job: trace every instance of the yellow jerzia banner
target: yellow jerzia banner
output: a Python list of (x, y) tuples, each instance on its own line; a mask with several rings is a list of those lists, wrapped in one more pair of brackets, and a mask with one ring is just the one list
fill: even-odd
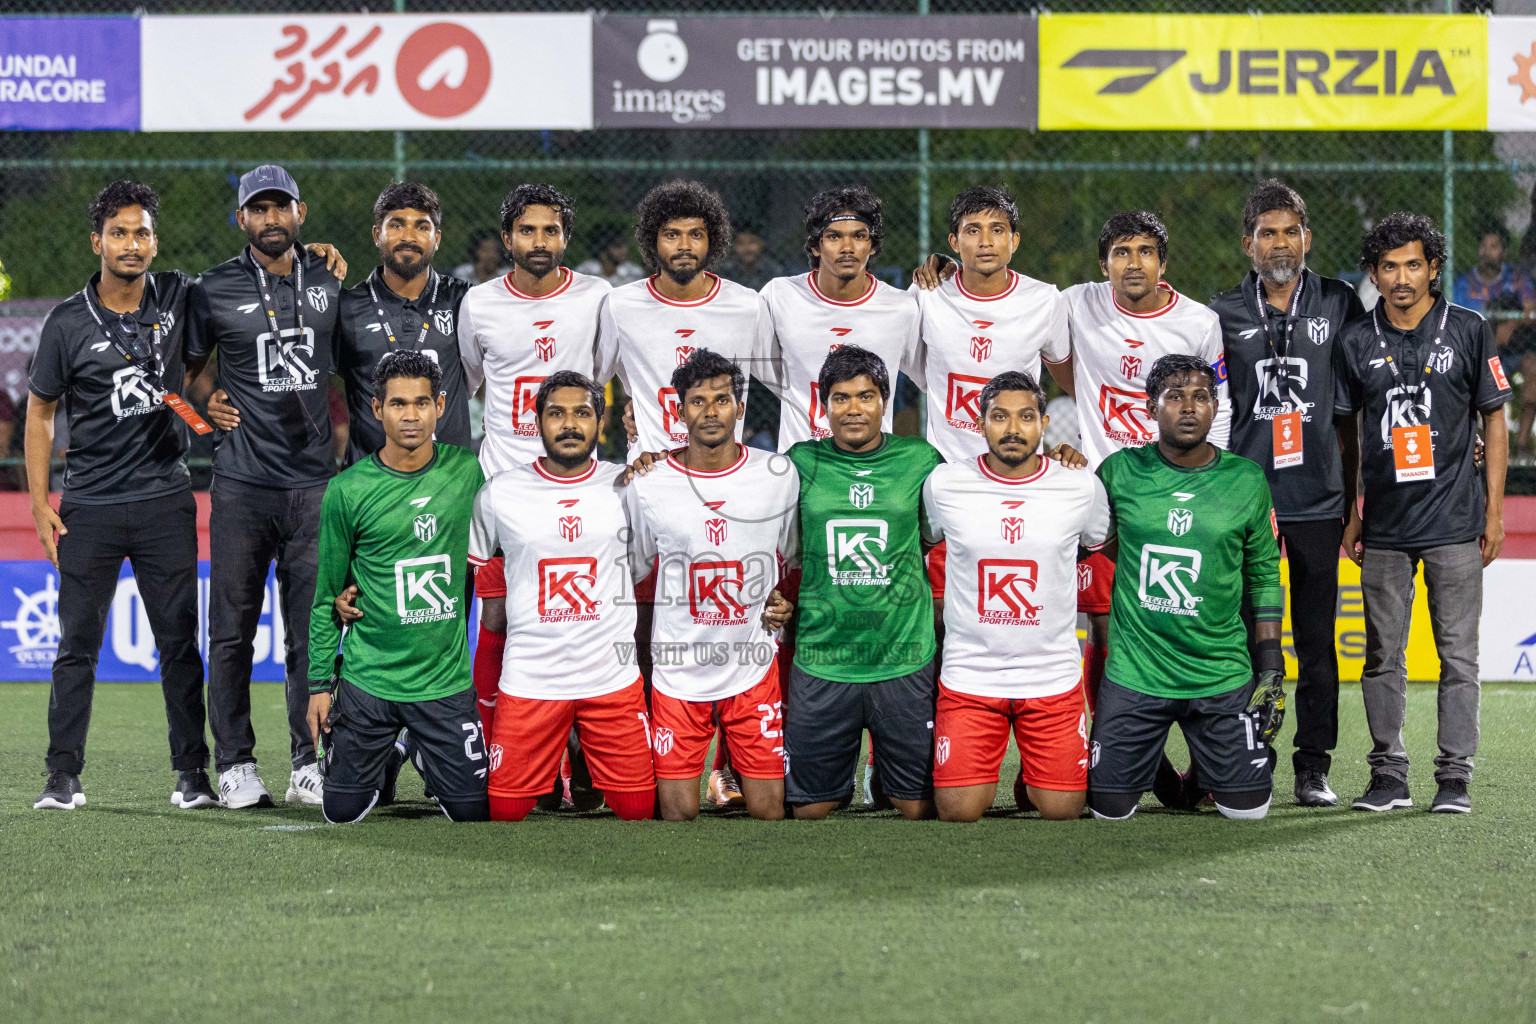
[(1486, 123), (1487, 26), (1480, 16), (1424, 15), (1043, 15), (1039, 20), (1039, 127), (1043, 130), (1094, 129), (1231, 129), (1378, 130), (1483, 129)]

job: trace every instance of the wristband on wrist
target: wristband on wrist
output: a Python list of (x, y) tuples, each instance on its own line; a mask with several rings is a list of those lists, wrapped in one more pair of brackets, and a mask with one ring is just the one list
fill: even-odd
[(1258, 641), (1257, 646), (1256, 668), (1259, 673), (1274, 671), (1284, 674), (1285, 664), (1281, 641), (1277, 639), (1266, 639)]

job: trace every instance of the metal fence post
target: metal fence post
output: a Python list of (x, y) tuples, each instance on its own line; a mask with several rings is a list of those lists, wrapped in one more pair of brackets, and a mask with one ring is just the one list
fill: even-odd
[[(405, 131), (397, 129), (393, 133), (393, 173), (395, 181), (404, 181), (406, 168), (405, 159)], [(395, 13), (404, 13), (406, 8), (406, 0), (393, 0), (393, 6)]]
[[(928, 127), (918, 128), (918, 209), (917, 246), (920, 259), (925, 259), (930, 252), (930, 211), (931, 195), (930, 136)], [(930, 0), (916, 0), (918, 15), (923, 16), (930, 14)]]
[[(1443, 131), (1442, 148), (1443, 182), (1442, 209), (1442, 228), (1445, 236), (1447, 253), (1444, 267), (1441, 271), (1441, 286), (1448, 296), (1452, 292), (1451, 283), (1454, 279), (1455, 242), (1454, 161), (1454, 140), (1452, 130), (1447, 129)], [(1445, 0), (1445, 14), (1452, 15), (1456, 14), (1457, 0)]]

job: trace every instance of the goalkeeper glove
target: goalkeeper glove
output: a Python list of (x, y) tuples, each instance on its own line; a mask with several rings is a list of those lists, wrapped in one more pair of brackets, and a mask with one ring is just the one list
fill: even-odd
[(1267, 746), (1272, 745), (1284, 722), (1286, 698), (1282, 683), (1285, 673), (1280, 640), (1261, 640), (1258, 644), (1257, 682), (1247, 708), (1248, 713), (1254, 716), (1260, 741)]

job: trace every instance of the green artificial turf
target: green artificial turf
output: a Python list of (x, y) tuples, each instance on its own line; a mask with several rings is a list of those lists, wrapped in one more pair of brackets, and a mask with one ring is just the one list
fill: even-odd
[[(1536, 1010), (1536, 687), (1488, 686), (1471, 816), (1430, 815), (1435, 692), (1414, 686), (1408, 712), (1414, 810), (1381, 815), (1294, 808), (1288, 757), (1282, 758), (1273, 813), (1259, 824), (1157, 811), (1149, 798), (1131, 821), (1048, 823), (1001, 813), (974, 826), (903, 822), (887, 814), (846, 813), (828, 823), (765, 823), (709, 815), (693, 824), (621, 823), (609, 816), (537, 815), (518, 825), (453, 825), (431, 810), (409, 768), (402, 777), (403, 805), (374, 813), (360, 826), (325, 827), (317, 810), (175, 811), (158, 687), (99, 686), (84, 782), (90, 803), (76, 812), (32, 812), (45, 744), (45, 686), (0, 687), (0, 1021), (501, 1021), (814, 1022), (1055, 1021), (1090, 1022), (1532, 1021)], [(1345, 803), (1364, 788), (1367, 739), (1358, 688), (1344, 689), (1341, 750), (1331, 778)], [(260, 684), (253, 693), (266, 782), (280, 797), (286, 784), (280, 688)]]

